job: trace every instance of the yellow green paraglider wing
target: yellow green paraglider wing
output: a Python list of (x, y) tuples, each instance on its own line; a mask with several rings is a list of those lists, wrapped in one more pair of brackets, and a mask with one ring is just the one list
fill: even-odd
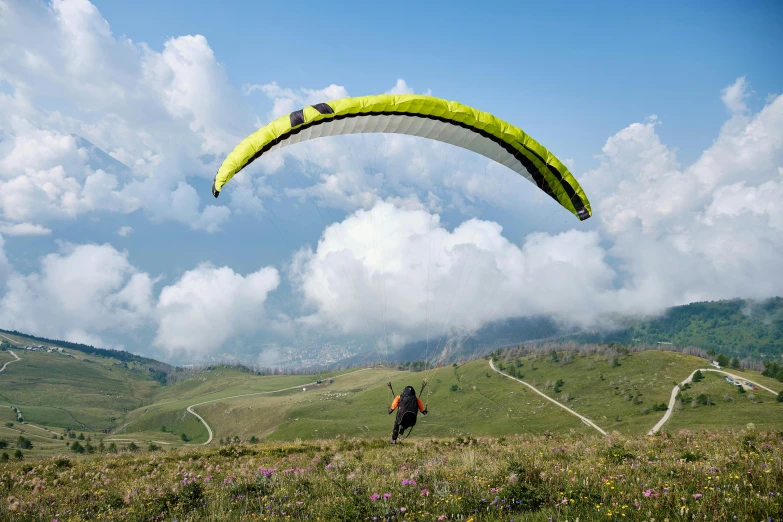
[(262, 155), (296, 143), (320, 137), (360, 133), (396, 133), (428, 138), (468, 149), (506, 166), (529, 180), (581, 220), (588, 219), (592, 214), (590, 204), (580, 185), (562, 162), (522, 130), (492, 115), (453, 101), (422, 95), (378, 95), (346, 98), (313, 105), (281, 117), (262, 127), (246, 138), (225, 158), (214, 179), (212, 193), (217, 197), (225, 184), (237, 173)]

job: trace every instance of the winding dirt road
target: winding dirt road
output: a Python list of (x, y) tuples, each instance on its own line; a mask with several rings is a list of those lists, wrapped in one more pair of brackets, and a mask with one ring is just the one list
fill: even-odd
[(606, 432), (589, 419), (581, 415), (540, 391), (530, 384), (517, 378), (504, 373), (496, 368), (495, 367), (492, 360), (490, 358), (489, 364), (492, 370), (508, 378), (516, 381), (526, 386), (542, 397), (562, 408), (580, 419), (584, 423), (594, 428), (603, 435), (606, 435)]
[(9, 364), (19, 361), (20, 359), (11, 349), (7, 350), (14, 358), (15, 356), (15, 360), (9, 361), (4, 364), (3, 365), (0, 369), (0, 373), (2, 373), (6, 368)]
[[(16, 359), (11, 361), (6, 362), (0, 369), (0, 374), (4, 371), (9, 364), (16, 362), (21, 359), (10, 349), (6, 350)], [(0, 338), (1, 337), (16, 345), (20, 345), (19, 342), (3, 334), (0, 334)]]
[(697, 371), (706, 372), (713, 372), (723, 374), (731, 377), (736, 380), (742, 381), (746, 381), (777, 396), (778, 393), (771, 389), (748, 379), (725, 371), (709, 368), (696, 369), (683, 381), (679, 384), (674, 386), (670, 398), (667, 411), (659, 421), (648, 433), (648, 435), (653, 435), (658, 432), (671, 416), (676, 400), (676, 396), (680, 390), (680, 386), (690, 382)]
[[(213, 440), (213, 433), (207, 422), (198, 414), (194, 412), (192, 408), (206, 404), (238, 398), (252, 396), (275, 393), (316, 385), (317, 382), (308, 383), (276, 390), (251, 393), (228, 397), (223, 397), (206, 401), (189, 406), (186, 408), (187, 412), (193, 414), (207, 429), (209, 436), (207, 441), (201, 444), (203, 445), (207, 445)], [(371, 368), (363, 368), (332, 377), (330, 379), (335, 379), (355, 373), (373, 369)]]

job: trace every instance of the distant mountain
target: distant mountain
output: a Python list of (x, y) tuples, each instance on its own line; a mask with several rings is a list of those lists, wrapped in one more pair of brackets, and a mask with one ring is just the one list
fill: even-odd
[(783, 297), (775, 297), (760, 301), (737, 299), (713, 302), (699, 302), (667, 309), (662, 315), (653, 318), (635, 317), (618, 317), (614, 319), (620, 328), (610, 331), (584, 333), (576, 336), (572, 339), (579, 342), (614, 342), (628, 344), (646, 344), (669, 343), (681, 346), (693, 346), (734, 357), (771, 358), (783, 355)]
[[(462, 338), (450, 339), (443, 363), (480, 356), (499, 348), (538, 341), (549, 342), (605, 343), (692, 346), (725, 354), (730, 357), (768, 359), (783, 355), (783, 297), (775, 297), (759, 301), (739, 299), (711, 302), (699, 302), (667, 309), (660, 316), (646, 317), (614, 315), (611, 322), (617, 327), (591, 331), (580, 331), (564, 327), (552, 318), (543, 316), (510, 319), (485, 325), (466, 340)], [(424, 341), (411, 342), (389, 356), (390, 362), (408, 362), (438, 359), (444, 348), (444, 341), (435, 337), (428, 342)], [(338, 362), (341, 367), (353, 364), (368, 364), (378, 360), (374, 350)]]
[(128, 166), (117, 160), (95, 145), (85, 138), (78, 135), (72, 134), (71, 136), (75, 139), (78, 147), (88, 150), (89, 159), (88, 164), (94, 170), (99, 170), (112, 174), (130, 174), (131, 170)]
[[(575, 332), (564, 328), (553, 319), (545, 316), (534, 316), (509, 319), (490, 323), (482, 327), (472, 335), (450, 336), (441, 338), (435, 335), (428, 341), (422, 340), (409, 343), (397, 350), (389, 353), (387, 362), (400, 363), (428, 360), (432, 363), (448, 363), (459, 360), (465, 360), (486, 354), (496, 349), (531, 341), (557, 339)], [(371, 364), (378, 361), (376, 351), (372, 350), (339, 361), (333, 366), (346, 367), (358, 364)]]

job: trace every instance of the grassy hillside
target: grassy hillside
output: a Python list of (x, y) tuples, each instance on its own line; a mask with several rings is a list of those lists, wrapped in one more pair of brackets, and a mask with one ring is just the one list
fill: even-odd
[[(681, 392), (681, 400), (667, 426), (668, 430), (690, 429), (704, 429), (715, 430), (727, 425), (740, 426), (752, 424), (758, 429), (780, 429), (783, 425), (783, 403), (777, 402), (773, 395), (760, 391), (747, 391), (741, 394), (735, 386), (730, 384), (721, 375), (705, 372), (703, 380), (693, 384)], [(780, 385), (772, 389), (783, 389)]]
[[(624, 355), (610, 355), (578, 356), (559, 353), (557, 357), (551, 355), (516, 358), (500, 363), (505, 368), (516, 367), (516, 374), (543, 392), (589, 418), (608, 431), (612, 430), (640, 434), (646, 433), (663, 414), (652, 408), (663, 403), (668, 403), (673, 386), (684, 379), (695, 369), (705, 367), (705, 359), (673, 352), (657, 351), (648, 351)], [(562, 381), (561, 386), (556, 386), (558, 381)]]
[[(651, 350), (650, 351), (619, 353), (612, 351), (606, 353), (586, 356), (565, 352), (548, 353), (521, 357), (501, 355), (498, 361), (506, 372), (522, 378), (546, 394), (589, 418), (606, 430), (617, 430), (624, 433), (646, 433), (657, 421), (665, 410), (659, 407), (668, 404), (673, 386), (684, 380), (692, 371), (709, 366), (703, 358), (674, 352)], [(755, 395), (769, 403), (768, 407), (754, 410), (754, 414), (767, 423), (783, 423), (783, 407), (774, 406), (776, 396), (760, 390)], [(783, 390), (781, 383), (750, 370), (728, 370), (734, 374), (747, 378), (778, 391)], [(709, 423), (715, 428), (742, 427), (746, 422), (743, 417), (734, 417), (727, 412), (719, 417), (722, 421)], [(702, 417), (712, 414), (704, 410), (688, 418), (688, 423), (698, 423)], [(721, 380), (729, 391), (734, 390), (722, 377), (715, 377)], [(672, 418), (680, 418), (678, 413)]]
[[(133, 442), (143, 448), (151, 444), (168, 447), (206, 443), (210, 437), (206, 427), (186, 409), (191, 407), (206, 420), (213, 433), (213, 445), (230, 440), (318, 440), (349, 437), (387, 440), (394, 420), (386, 412), (390, 398), (386, 382), (391, 379), (398, 393), (407, 383), (417, 387), (426, 376), (430, 383), (423, 398), (428, 403), (430, 416), (420, 415), (411, 439), (434, 437), (478, 437), (552, 433), (596, 434), (595, 429), (522, 384), (491, 370), (488, 358), (442, 367), (431, 373), (374, 368), (334, 371), (313, 375), (261, 375), (240, 367), (218, 365), (179, 374), (176, 381), (164, 387), (150, 375), (147, 365), (66, 349), (65, 353), (28, 350), (14, 346), (21, 360), (10, 364), (0, 376), (0, 412), (7, 420), (0, 424), (0, 438), (13, 447), (20, 434), (37, 441), (32, 449), (22, 448), (28, 457), (45, 456), (70, 450), (67, 428), (91, 437), (96, 447), (100, 440), (123, 447)], [(605, 431), (634, 435), (646, 433), (663, 415), (673, 387), (696, 369), (710, 366), (708, 361), (691, 355), (655, 350), (635, 353), (620, 347), (583, 347), (586, 352), (551, 352), (541, 348), (510, 349), (495, 355), (498, 369), (524, 380), (551, 399), (587, 417)], [(729, 400), (712, 400), (709, 407), (698, 402), (698, 395), (719, 396), (718, 387), (734, 390), (717, 376), (704, 381), (683, 392), (684, 407), (675, 410), (665, 429), (703, 426), (715, 429), (742, 428), (751, 421), (760, 427), (783, 426), (783, 405), (770, 393), (762, 391)], [(783, 389), (779, 382), (754, 371), (735, 372), (776, 390)]]
[[(206, 393), (188, 399), (151, 404), (132, 413), (122, 431), (130, 433), (158, 431), (163, 424), (170, 431), (183, 432), (195, 442), (207, 440), (206, 430), (190, 415), (182, 415), (189, 404), (213, 401), (194, 408), (211, 425), (217, 439), (237, 436), (244, 440), (252, 436), (277, 440), (330, 438), (336, 436), (389, 437), (394, 418), (386, 413), (390, 397), (385, 383), (391, 379), (398, 393), (408, 383), (418, 388), (425, 374), (377, 369), (369, 369), (342, 376), (337, 373), (318, 376), (278, 376), (260, 377), (223, 370), (191, 379), (199, 382), (183, 382), (165, 390), (166, 394), (176, 394), (180, 385), (192, 394), (197, 388)], [(529, 394), (513, 382), (489, 371), (485, 359), (454, 368), (450, 366), (442, 368), (433, 374), (429, 391), (430, 416), (420, 416), (414, 435), (431, 436), (528, 432), (536, 433), (554, 429), (588, 431), (577, 419), (561, 415), (556, 407), (537, 397), (520, 401)], [(286, 388), (334, 376), (334, 382), (308, 387), (304, 392), (300, 389), (271, 393), (258, 393)], [(459, 391), (450, 391), (453, 384)], [(254, 394), (236, 398), (231, 396)]]
[(14, 350), (21, 360), (10, 364), (0, 376), (0, 404), (18, 407), (23, 413), (24, 419), (33, 423), (47, 426), (97, 431), (117, 426), (128, 412), (152, 400), (162, 385), (149, 377), (147, 369), (136, 363), (127, 363), (99, 356), (87, 356), (75, 350), (67, 353), (30, 351), (15, 346)]
[[(207, 441), (207, 431), (193, 415), (186, 413), (186, 408), (191, 405), (222, 398), (248, 394), (255, 394), (299, 385), (330, 377), (335, 372), (316, 375), (294, 375), (260, 376), (236, 367), (216, 366), (195, 374), (189, 378), (162, 389), (158, 394), (155, 402), (136, 409), (128, 414), (124, 422), (114, 433), (121, 434), (163, 432), (163, 429), (180, 437), (183, 433), (193, 444)], [(209, 405), (220, 404), (216, 402)]]
[[(205, 403), (194, 408), (212, 428), (215, 440), (225, 439), (310, 440), (339, 437), (389, 438), (393, 420), (386, 412), (389, 397), (385, 383), (390, 378), (399, 392), (405, 384), (419, 385), (426, 373), (371, 369), (336, 378), (333, 383), (271, 393), (262, 393), (307, 382), (307, 376), (260, 377), (221, 369), (165, 389), (166, 395), (177, 396), (181, 387), (190, 398), (186, 400), (169, 400), (145, 406), (132, 413), (122, 432), (151, 435), (165, 425), (167, 430), (179, 434), (184, 433), (195, 442), (207, 441), (207, 430), (192, 416), (184, 413), (187, 405)], [(704, 359), (674, 352), (648, 351), (608, 357), (604, 354), (582, 355), (560, 353), (556, 362), (550, 355), (502, 358), (497, 361), (507, 371), (521, 377), (550, 397), (584, 415), (609, 432), (643, 434), (651, 429), (663, 415), (674, 386), (696, 369), (710, 366)], [(440, 368), (431, 375), (430, 386), (423, 398), (428, 404), (431, 415), (420, 417), (411, 437), (496, 436), (517, 433), (539, 434), (547, 431), (589, 433), (594, 429), (519, 383), (491, 371), (487, 360), (481, 359), (461, 365)], [(764, 397), (764, 403), (749, 416), (759, 416), (760, 426), (783, 425), (783, 405), (769, 392), (756, 392)], [(736, 416), (726, 409), (721, 423), (711, 423), (716, 429), (739, 428), (747, 425), (746, 415)], [(777, 390), (781, 384), (754, 371), (734, 372)], [(694, 426), (713, 413), (702, 408), (686, 421)], [(671, 418), (680, 420), (678, 410)]]
[(0, 334), (7, 340), (24, 345), (41, 345), (51, 347), (60, 347), (72, 350), (76, 350), (87, 355), (100, 356), (127, 362), (137, 362), (143, 364), (164, 366), (162, 367), (169, 367), (165, 363), (149, 358), (137, 355), (127, 351), (121, 350), (98, 348), (80, 343), (49, 339), (19, 332), (12, 330), (8, 330), (0, 329)]
[(778, 434), (743, 430), (724, 434), (686, 434), (651, 437), (600, 437), (566, 433), (518, 437), (429, 439), (409, 441), (392, 448), (383, 441), (344, 439), (316, 442), (237, 444), (219, 448), (177, 450), (141, 455), (127, 451), (120, 455), (79, 458), (57, 457), (34, 463), (12, 461), (0, 464), (0, 519), (11, 522), (33, 520), (125, 520), (330, 521), (335, 520), (482, 521), (535, 520), (775, 520), (783, 510), (783, 451)]
[(659, 318), (617, 318), (623, 328), (615, 331), (580, 335), (574, 338), (582, 342), (607, 342), (653, 344), (660, 342), (668, 342), (681, 346), (694, 346), (732, 357), (755, 357), (778, 358), (783, 354), (783, 298), (777, 297), (762, 301), (754, 301), (738, 299), (725, 301), (697, 303), (667, 309)]

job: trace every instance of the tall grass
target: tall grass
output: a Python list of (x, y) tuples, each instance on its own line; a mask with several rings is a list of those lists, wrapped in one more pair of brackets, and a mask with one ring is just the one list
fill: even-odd
[(783, 512), (783, 432), (757, 432), (751, 428), (721, 433), (664, 433), (652, 437), (611, 435), (604, 438), (574, 434), (417, 440), (392, 447), (382, 440), (339, 439), (293, 443), (234, 444), (215, 449), (120, 454), (116, 456), (56, 457), (31, 463), (23, 461), (0, 464), (0, 519), (12, 521), (157, 520), (197, 521), (314, 520), (577, 520), (611, 519), (650, 520), (777, 520)]

